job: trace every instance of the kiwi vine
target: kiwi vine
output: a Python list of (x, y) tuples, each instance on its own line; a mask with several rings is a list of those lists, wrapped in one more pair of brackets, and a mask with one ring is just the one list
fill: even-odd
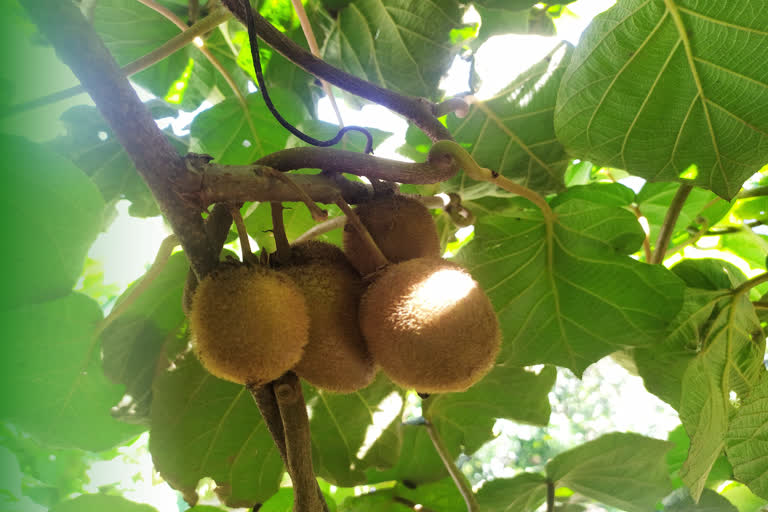
[[(672, 0), (653, 3), (646, 16), (680, 37), (659, 69), (679, 72), (671, 57), (681, 47), (697, 93), (682, 113), (654, 96), (685, 94), (657, 76), (630, 123), (621, 125), (633, 95), (593, 90), (607, 78), (629, 90), (624, 77), (643, 45), (622, 57), (603, 48), (594, 35), (618, 33), (617, 47), (646, 37), (639, 0), (623, 0), (596, 21), (576, 47), (562, 43), (494, 98), (480, 101), (471, 94), (442, 98), (436, 85), (455, 55), (473, 56), (497, 16), (532, 33), (564, 13), (567, 4), (447, 0), (403, 7), (398, 1), (305, 1), (317, 29), (327, 31), (323, 57), (302, 48), (296, 27), (287, 30), (271, 5), (247, 0), (140, 0), (141, 4), (182, 31), (130, 63), (121, 52), (119, 31), (98, 17), (111, 15), (88, 2), (17, 2), (81, 85), (3, 109), (0, 121), (86, 91), (142, 181), (172, 231), (143, 279), (125, 293), (105, 318), (88, 324), (89, 342), (73, 386), (79, 386), (100, 356), (112, 385), (138, 386), (126, 370), (108, 372), (109, 360), (122, 350), (138, 360), (148, 328), (118, 350), (111, 344), (161, 289), (178, 245), (186, 257), (176, 308), (182, 320), (156, 344), (154, 359), (134, 373), (144, 376), (142, 402), (127, 388), (122, 406), (114, 405), (106, 430), (121, 422), (148, 431), (155, 468), (195, 511), (200, 478), (212, 477), (221, 504), (234, 508), (289, 507), (296, 512), (372, 510), (579, 511), (596, 502), (622, 510), (766, 510), (768, 489), (764, 428), (768, 423), (768, 371), (765, 366), (768, 283), (764, 199), (768, 194), (768, 130), (764, 94), (749, 87), (768, 82), (766, 67), (744, 48), (750, 84), (731, 87), (731, 99), (703, 94), (711, 77), (697, 67), (711, 60), (724, 70), (723, 46), (699, 47), (700, 22), (732, 27), (754, 23), (707, 0), (683, 7)], [(537, 467), (486, 482), (478, 491), (456, 461), (493, 438), (492, 424), (500, 418), (546, 427), (558, 366), (577, 374), (610, 355), (677, 413), (682, 425), (663, 440), (626, 432), (609, 433), (563, 451)], [(373, 155), (377, 134), (371, 127), (341, 126), (328, 140), (309, 136), (320, 123), (300, 128), (277, 111), (278, 98), (292, 88), (285, 110), (318, 99), (274, 71), (287, 64), (350, 95), (385, 107), (408, 120), (407, 163)], [(192, 76), (210, 66), (228, 89), (211, 86), (205, 98), (224, 97), (203, 129), (193, 125), (193, 143), (184, 156), (127, 79), (152, 81), (141, 71), (180, 56), (187, 63), (178, 85), (193, 95)], [(76, 434), (78, 417), (68, 416), (68, 398), (53, 406), (74, 428), (36, 427), (22, 401), (0, 408), (5, 420), (32, 434), (62, 435), (53, 445), (106, 449), (119, 445), (112, 437), (97, 445)], [(364, 38), (345, 43), (351, 21), (366, 18), (376, 19), (370, 52), (392, 52), (392, 62), (376, 61), (376, 74), (366, 72)], [(435, 44), (434, 56), (422, 57), (418, 47), (407, 48), (416, 70), (393, 48), (375, 47), (390, 36), (384, 18), (401, 31)], [(721, 257), (700, 258), (685, 250), (708, 236), (741, 259), (741, 268)], [(369, 444), (379, 406), (390, 399), (401, 402), (399, 412)], [(674, 115), (706, 131), (716, 155), (667, 120)], [(460, 18), (472, 3), (485, 23), (468, 36)], [(209, 407), (222, 417), (185, 432), (184, 422)], [(380, 487), (335, 504), (329, 488)], [(724, 120), (714, 115), (735, 97), (748, 106)], [(87, 510), (87, 494), (50, 510)], [(633, 173), (645, 180), (637, 191), (619, 182)], [(721, 133), (733, 133), (732, 117), (750, 148)], [(263, 70), (258, 38), (267, 45), (271, 60)], [(291, 481), (287, 503), (283, 498), (280, 480), (285, 471)], [(307, 219), (299, 233), (285, 215)], [(10, 371), (9, 388), (29, 382)], [(106, 492), (99, 509), (119, 506)], [(246, 94), (249, 77), (255, 77), (258, 93)], [(8, 367), (26, 368), (8, 351)], [(418, 75), (426, 90), (413, 85), (408, 73)], [(768, 24), (768, 4), (755, 15)], [(360, 151), (352, 151), (359, 134), (366, 136)], [(241, 254), (224, 249), (237, 238)], [(294, 145), (283, 129), (311, 147)], [(222, 112), (241, 124), (233, 132)], [(10, 308), (9, 324), (25, 316)], [(423, 14), (420, 30), (407, 27)], [(197, 438), (210, 443), (200, 455)], [(618, 13), (635, 23), (616, 23)], [(128, 0), (110, 0), (115, 10)], [(656, 157), (669, 148), (668, 162)]]

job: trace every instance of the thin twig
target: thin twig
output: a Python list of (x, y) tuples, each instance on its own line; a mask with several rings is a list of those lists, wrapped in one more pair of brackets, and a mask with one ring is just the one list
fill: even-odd
[(344, 226), (346, 222), (346, 217), (342, 216), (338, 216), (327, 220), (314, 226), (306, 231), (294, 240), (294, 244), (298, 244), (310, 240), (314, 239), (321, 235)]
[[(452, 139), (452, 135), (434, 115), (435, 105), (423, 98), (405, 96), (366, 81), (332, 66), (298, 45), (278, 30), (256, 12), (253, 12), (254, 21), (259, 37), (276, 51), (309, 73), (355, 95), (376, 103), (402, 115), (411, 121), (433, 140)], [(245, 25), (246, 19), (246, 12), (240, 0), (222, 0), (224, 5)]]
[(468, 512), (477, 512), (480, 510), (479, 505), (473, 492), (470, 483), (456, 465), (431, 421), (427, 420), (424, 425), (434, 446), (444, 465), (459, 491), (464, 499)]
[[(232, 14), (225, 9), (220, 8), (213, 11), (207, 16), (191, 27), (168, 41), (158, 48), (138, 59), (120, 68), (123, 75), (129, 77), (159, 62), (185, 47), (197, 37), (205, 34), (230, 18)], [(29, 110), (47, 105), (73, 97), (86, 91), (85, 87), (81, 84), (29, 101), (14, 105), (0, 111), (0, 119), (5, 117)]]
[(239, 209), (236, 205), (230, 203), (229, 210), (236, 226), (240, 242), (242, 255), (242, 261), (248, 263), (257, 263), (258, 259), (254, 256), (251, 248), (246, 226)]
[(363, 244), (368, 247), (368, 251), (370, 258), (372, 270), (374, 271), (384, 267), (390, 263), (384, 255), (374, 240), (365, 226), (360, 220), (358, 216), (343, 199), (339, 198), (336, 203), (345, 215), (348, 222), (351, 223), (351, 227), (356, 230), (358, 235), (362, 240)]
[(733, 291), (733, 295), (738, 295), (747, 292), (753, 288), (768, 281), (768, 272), (766, 272), (750, 279), (739, 286)]
[(286, 263), (290, 261), (291, 255), (291, 246), (288, 240), (285, 229), (282, 203), (274, 201), (270, 203), (273, 228), (272, 230), (276, 246), (276, 258), (279, 263)]
[(144, 275), (139, 283), (134, 286), (126, 297), (115, 306), (108, 315), (101, 321), (96, 330), (95, 336), (100, 335), (106, 328), (126, 311), (149, 287), (159, 275), (165, 267), (175, 247), (179, 245), (178, 237), (172, 234), (165, 238), (162, 242), (159, 248), (154, 261), (149, 269)]
[(768, 301), (756, 301), (751, 304), (757, 309), (764, 310), (768, 310)]
[[(310, 22), (301, 0), (291, 0), (292, 4), (301, 24), (302, 30), (307, 40), (311, 53), (318, 58), (322, 57)], [(327, 81), (320, 79), (321, 85), (329, 100), (336, 116), (340, 127), (344, 126), (343, 120), (330, 85)]]
[(555, 486), (554, 482), (547, 480), (546, 484), (547, 486), (547, 512), (555, 512)]
[(327, 212), (320, 209), (306, 192), (294, 182), (292, 178), (276, 170), (268, 168), (264, 170), (269, 174), (286, 184), (296, 192), (301, 199), (300, 199), (308, 208), (313, 219), (317, 222), (323, 221), (327, 219)]
[(650, 262), (654, 264), (660, 264), (664, 260), (670, 240), (674, 232), (674, 228), (687, 198), (693, 189), (693, 185), (682, 184), (676, 193), (670, 205), (662, 225), (656, 242), (655, 251)]

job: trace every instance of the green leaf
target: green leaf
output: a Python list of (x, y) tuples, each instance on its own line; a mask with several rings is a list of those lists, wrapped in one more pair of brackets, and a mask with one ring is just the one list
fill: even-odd
[(508, 6), (492, 7), (486, 7), (476, 3), (475, 8), (480, 16), (481, 20), (480, 28), (476, 37), (471, 43), (472, 48), (477, 49), (492, 36), (513, 33), (520, 33), (524, 34), (528, 33), (530, 16), (528, 8), (524, 7), (520, 10), (511, 10)]
[[(541, 192), (553, 192), (563, 188), (563, 177), (569, 161), (564, 149), (555, 136), (553, 117), (555, 102), (561, 78), (571, 57), (572, 49), (566, 42), (554, 49), (552, 53), (520, 76), (494, 98), (487, 101), (473, 103), (467, 116), (461, 120), (454, 115), (447, 116), (447, 125), (453, 134), (456, 141), (465, 146), (480, 166), (489, 168), (528, 187)], [(449, 181), (463, 197), (463, 190), (468, 179), (464, 173)]]
[(521, 473), (512, 478), (497, 479), (486, 482), (477, 493), (477, 501), (483, 510), (489, 512), (533, 512), (546, 500), (547, 488), (546, 477), (538, 473)]
[[(683, 426), (681, 425), (669, 432), (668, 440), (676, 445), (667, 454), (667, 462), (673, 482), (674, 487), (681, 487), (684, 485), (680, 477), (680, 471), (687, 458), (690, 447), (690, 440)], [(727, 481), (733, 479), (733, 470), (725, 455), (721, 454), (716, 460), (708, 476), (706, 484), (707, 488), (717, 488)]]
[(461, 26), (462, 9), (456, 0), (438, 0), (414, 3), (406, 0), (356, 0), (340, 11), (335, 24), (322, 45), (324, 60), (373, 83), (404, 94), (435, 99), (439, 96), (437, 88), (439, 80), (447, 70), (459, 48), (451, 45), (450, 30)]
[[(119, 65), (123, 66), (153, 51), (180, 33), (180, 29), (159, 13), (140, 2), (129, 0), (99, 0), (94, 10), (93, 26)], [(182, 74), (188, 64), (189, 58), (186, 51), (178, 51), (131, 77), (132, 81), (147, 89), (157, 97), (164, 98), (171, 86)]]
[(753, 493), (768, 500), (768, 459), (765, 455), (768, 451), (768, 375), (763, 371), (760, 381), (745, 399), (730, 422), (726, 438), (726, 450), (729, 461), (733, 464), (736, 479), (746, 484)]
[[(249, 234), (257, 243), (259, 247), (273, 253), (276, 247), (272, 230), (271, 207), (268, 202), (262, 202), (252, 209), (245, 219), (245, 224)], [(288, 240), (292, 242), (306, 231), (315, 226), (317, 222), (313, 219), (306, 205), (298, 202), (283, 203), (284, 208), (283, 215), (285, 229)], [(325, 233), (315, 238), (341, 247), (342, 241), (342, 228)], [(328, 212), (329, 219), (343, 215), (338, 207), (331, 205), (323, 205), (322, 209)]]
[(683, 378), (688, 365), (695, 359), (698, 347), (706, 335), (706, 324), (722, 294), (718, 292), (686, 288), (683, 307), (670, 325), (668, 334), (658, 343), (652, 346), (633, 349), (633, 356), (639, 374), (643, 379), (646, 389), (679, 411)]
[(383, 489), (358, 496), (346, 498), (339, 507), (338, 512), (413, 512), (413, 508), (395, 500), (396, 496), (394, 492), (390, 489)]
[(682, 488), (676, 490), (670, 495), (663, 500), (664, 508), (664, 512), (737, 512), (737, 509), (725, 498), (716, 492), (710, 489), (705, 489), (699, 500), (695, 503), (687, 489)]
[(187, 353), (169, 369), (155, 377), (151, 415), (150, 448), (156, 469), (170, 485), (183, 493), (186, 501), (193, 503), (197, 501), (196, 486), (201, 477), (210, 477), (216, 481), (219, 495), (229, 507), (249, 507), (265, 501), (278, 490), (283, 471), (282, 460), (252, 398), (245, 387), (215, 378), (203, 369), (193, 354)]
[(730, 400), (731, 391), (743, 398), (750, 392), (764, 368), (765, 338), (753, 307), (746, 296), (727, 294), (718, 302), (713, 317), (709, 319), (705, 337), (697, 356), (689, 365), (684, 375), (680, 407), (680, 417), (691, 440), (689, 456), (681, 472), (682, 481), (690, 488), (694, 500), (699, 498), (713, 464), (723, 449), (730, 416), (733, 410)]
[(0, 386), (9, 391), (0, 403), (0, 418), (7, 420), (52, 446), (80, 448), (95, 451), (106, 450), (138, 434), (142, 428), (120, 423), (110, 416), (110, 408), (118, 402), (123, 394), (122, 386), (112, 385), (102, 373), (95, 330), (103, 315), (97, 303), (84, 295), (73, 293), (60, 299), (40, 304), (23, 306), (16, 309), (0, 312), (3, 343), (0, 349)]
[[(437, 481), (447, 476), (446, 468), (436, 451), (426, 430), (422, 425), (412, 424), (404, 424), (400, 426), (402, 439), (401, 446), (396, 465), (384, 471), (371, 469), (366, 470), (366, 475), (369, 484), (395, 480), (403, 482), (407, 485), (416, 486)], [(457, 444), (447, 446), (449, 452), (454, 456), (458, 456), (460, 449)]]
[[(248, 164), (265, 155), (285, 148), (289, 133), (274, 118), (267, 108), (260, 94), (256, 93), (246, 96), (248, 110), (247, 114), (238, 100), (230, 99), (221, 102), (196, 116), (191, 126), (192, 147), (190, 151), (209, 154), (220, 164)], [(280, 113), (293, 124), (297, 124), (305, 119), (306, 114), (300, 101), (289, 91), (272, 90), (270, 97)]]
[(625, 221), (628, 211), (573, 199), (554, 208), (557, 219), (550, 234), (539, 212), (513, 210), (482, 218), (476, 223), (475, 238), (458, 255), (489, 296), (494, 305), (503, 330), (504, 342), (497, 364), (520, 366), (545, 363), (568, 367), (579, 376), (588, 366), (605, 355), (627, 346), (651, 345), (661, 336), (682, 305), (683, 286), (680, 280), (665, 268), (640, 263), (628, 257), (617, 255), (612, 243), (625, 237), (631, 228)]
[[(671, 240), (671, 247), (684, 242), (701, 230), (705, 231), (713, 226), (727, 214), (730, 207), (730, 203), (719, 198), (712, 192), (695, 187), (690, 193), (684, 204), (674, 228)], [(637, 195), (637, 201), (639, 209), (649, 222), (649, 237), (652, 244), (656, 243), (660, 229), (663, 224), (671, 202), (680, 185), (675, 183), (646, 183)]]
[[(103, 349), (103, 366), (105, 375), (114, 382), (124, 384), (131, 401), (123, 406), (118, 414), (127, 416), (130, 421), (144, 421), (149, 415), (152, 396), (152, 384), (158, 365), (158, 360), (168, 342), (176, 338), (185, 320), (181, 305), (183, 292), (189, 267), (186, 255), (180, 252), (172, 255), (162, 270), (134, 302), (112, 323), (104, 330), (100, 337)], [(136, 286), (143, 282), (145, 276), (124, 293), (117, 304), (131, 294)]]
[(0, 187), (7, 192), (0, 206), (3, 237), (12, 243), (0, 256), (0, 266), (3, 285), (0, 294), (0, 309), (58, 298), (67, 295), (74, 286), (82, 270), (87, 252), (101, 229), (104, 204), (98, 190), (87, 176), (69, 161), (24, 138), (2, 135), (0, 140), (3, 156), (10, 165), (0, 175)]
[(760, 269), (766, 269), (766, 256), (768, 253), (768, 236), (756, 233), (751, 229), (745, 227), (742, 231), (735, 233), (729, 233), (721, 236), (719, 247), (723, 250), (740, 258), (746, 261), (751, 268)]
[(0, 445), (0, 505), (5, 501), (14, 501), (20, 499), (22, 495), (22, 473), (16, 456), (10, 451)]
[(101, 512), (108, 510), (111, 512), (157, 512), (157, 509), (149, 505), (136, 503), (128, 500), (120, 496), (115, 496), (100, 494), (85, 494), (73, 499), (59, 504), (50, 509), (50, 512)]
[(746, 281), (744, 274), (734, 265), (724, 260), (709, 258), (683, 260), (672, 268), (673, 272), (686, 282), (687, 285), (693, 288), (716, 291), (721, 290), (732, 290)]
[(761, 512), (768, 503), (768, 500), (762, 499), (754, 495), (747, 486), (737, 482), (733, 482), (727, 486), (721, 491), (721, 495), (728, 499), (740, 512)]
[(608, 206), (626, 207), (635, 202), (635, 194), (633, 190), (619, 183), (611, 183), (597, 182), (583, 185), (576, 185), (571, 187), (555, 196), (550, 204), (553, 207), (573, 199), (579, 199)]
[(456, 485), (451, 478), (445, 478), (437, 482), (411, 487), (399, 483), (394, 487), (393, 492), (397, 497), (401, 503), (411, 503), (421, 505), (423, 509), (444, 512), (465, 512), (467, 507), (463, 498)]
[(632, 433), (611, 433), (562, 453), (550, 460), (545, 467), (548, 479), (556, 482), (558, 486), (565, 486), (587, 497), (629, 512), (643, 512), (654, 509), (656, 503), (671, 490), (664, 454), (672, 447), (670, 443)]
[(516, 11), (529, 8), (538, 3), (536, 0), (473, 0), (474, 5), (483, 7)]
[[(110, 204), (120, 199), (126, 199), (132, 202), (129, 210), (130, 214), (137, 217), (147, 217), (159, 215), (160, 211), (148, 187), (139, 174), (128, 154), (115, 136), (111, 128), (94, 106), (76, 106), (64, 113), (61, 119), (66, 128), (66, 134), (51, 141), (51, 147), (60, 154), (70, 159), (88, 175), (98, 187), (105, 201)], [(185, 153), (188, 146), (176, 138), (171, 138), (180, 153)]]
[(493, 437), (492, 428), (498, 418), (505, 418), (519, 422), (543, 426), (547, 425), (551, 411), (548, 396), (555, 382), (557, 373), (555, 367), (546, 367), (538, 375), (523, 369), (498, 365), (480, 381), (464, 392), (433, 395), (423, 402), (424, 416), (433, 423), (441, 438), (451, 444), (456, 444), (462, 447), (462, 452), (469, 454), (473, 453)]
[[(310, 422), (312, 436), (314, 469), (317, 475), (338, 486), (347, 487), (366, 482), (365, 470), (367, 465), (364, 457), (367, 452), (366, 444), (369, 449), (374, 441), (380, 443), (379, 449), (385, 449), (395, 454), (399, 451), (401, 439), (384, 425), (378, 429), (372, 425), (377, 412), (384, 414), (390, 422), (399, 422), (401, 409), (403, 401), (402, 392), (380, 373), (375, 381), (365, 388), (354, 393), (342, 394), (324, 391), (307, 387), (306, 400), (312, 411)], [(368, 439), (368, 435), (377, 436)]]
[(603, 166), (621, 168), (653, 181), (685, 181), (711, 190), (724, 198), (732, 198), (747, 179), (765, 164), (768, 137), (768, 63), (751, 50), (768, 44), (768, 14), (761, 0), (745, 0), (737, 10), (729, 2), (684, 0), (668, 1), (625, 0), (595, 18), (581, 38), (579, 46), (563, 79), (555, 114), (557, 136), (574, 155)]

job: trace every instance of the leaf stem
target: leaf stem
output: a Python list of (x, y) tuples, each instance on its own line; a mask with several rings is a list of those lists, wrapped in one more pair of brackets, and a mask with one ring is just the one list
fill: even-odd
[(246, 226), (239, 209), (235, 204), (229, 204), (229, 210), (232, 218), (236, 226), (240, 242), (243, 262), (254, 264), (259, 260), (254, 256), (251, 248)]
[(553, 481), (547, 480), (546, 484), (547, 486), (547, 512), (554, 512), (555, 508), (555, 485)]
[(338, 216), (327, 220), (314, 226), (295, 239), (294, 243), (297, 244), (316, 238), (321, 235), (338, 228), (342, 228), (346, 222), (346, 217), (342, 216)]
[(693, 185), (682, 184), (678, 189), (671, 203), (659, 232), (654, 253), (650, 263), (657, 264), (662, 263), (665, 257), (670, 240), (674, 232), (674, 228), (680, 215), (682, 209), (687, 199), (693, 188)]
[(359, 217), (341, 197), (335, 202), (345, 215), (347, 220), (357, 232), (358, 236), (362, 239), (364, 245), (368, 247), (368, 254), (370, 257), (371, 273), (386, 266), (390, 263), (378, 246), (368, 230), (359, 218)]
[(439, 434), (431, 421), (426, 420), (424, 425), (437, 452), (459, 491), (464, 499), (468, 512), (479, 512), (480, 508), (469, 482), (462, 472), (458, 468), (448, 452)]
[(766, 272), (750, 279), (734, 289), (733, 294), (737, 295), (749, 292), (753, 288), (768, 281), (768, 272)]

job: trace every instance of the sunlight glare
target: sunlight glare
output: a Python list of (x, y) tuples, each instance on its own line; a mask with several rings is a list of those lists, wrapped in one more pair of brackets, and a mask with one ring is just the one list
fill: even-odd
[[(451, 269), (440, 269), (432, 274), (415, 286), (409, 295), (409, 309), (417, 309), (421, 311), (427, 311), (431, 314), (435, 314), (452, 307), (468, 295), (477, 285), (467, 273)], [(407, 318), (408, 314), (403, 316)]]
[(402, 397), (397, 391), (393, 391), (382, 400), (372, 414), (372, 422), (367, 428), (364, 440), (356, 455), (357, 459), (363, 459), (373, 445), (381, 436), (384, 431), (398, 416), (402, 409), (403, 403)]

